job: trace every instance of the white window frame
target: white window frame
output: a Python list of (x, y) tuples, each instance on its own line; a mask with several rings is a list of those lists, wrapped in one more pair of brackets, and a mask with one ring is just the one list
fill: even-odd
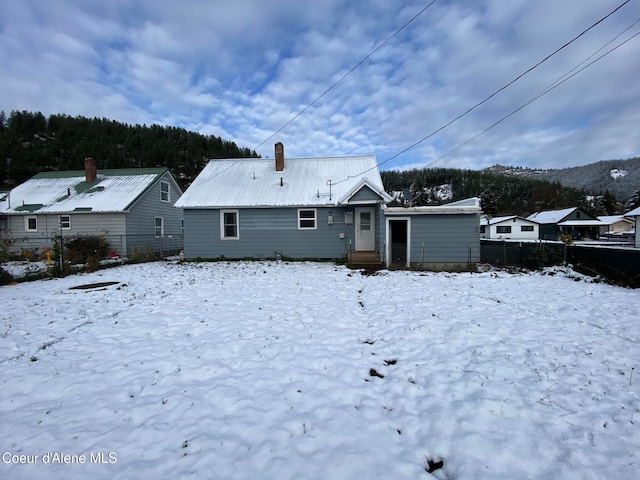
[[(313, 230), (317, 229), (317, 208), (298, 208), (298, 230)], [(313, 218), (308, 217), (302, 218), (302, 212), (313, 212)], [(302, 221), (313, 221), (313, 226), (302, 226)]]
[[(154, 217), (154, 230), (155, 238), (159, 238), (164, 237), (164, 222), (163, 217)], [(158, 226), (158, 220), (160, 220), (160, 226)], [(160, 234), (158, 234), (158, 228), (160, 228)]]
[[(221, 240), (239, 240), (239, 210), (236, 209), (232, 210), (229, 209), (225, 210), (220, 210), (220, 236)], [(226, 228), (225, 222), (225, 218), (226, 214), (233, 214), (235, 217), (235, 230), (236, 236), (227, 236), (225, 226)]]
[[(37, 232), (38, 230), (38, 221), (37, 216), (26, 216), (25, 219), (25, 232)], [(29, 225), (30, 220), (34, 220), (35, 222), (35, 228), (30, 228)]]
[[(160, 200), (163, 202), (170, 202), (170, 183), (166, 181), (160, 181)], [(166, 193), (163, 189), (163, 186), (165, 186), (166, 184)]]
[[(69, 215), (59, 215), (58, 219), (59, 223), (59, 226), (61, 230), (71, 230), (71, 216)], [(67, 220), (65, 223), (63, 220), (64, 216), (65, 218), (66, 216)], [(65, 224), (67, 225), (65, 227), (64, 223)]]

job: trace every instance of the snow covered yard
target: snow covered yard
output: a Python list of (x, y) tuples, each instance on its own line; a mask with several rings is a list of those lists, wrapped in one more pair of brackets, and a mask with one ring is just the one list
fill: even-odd
[[(156, 263), (131, 265), (65, 278), (0, 287), (0, 417), (0, 477), (18, 479), (118, 478), (301, 479), (414, 479), (522, 479), (636, 479), (640, 474), (640, 371), (640, 350), (639, 291), (598, 284), (558, 268), (549, 274), (380, 272), (372, 277), (332, 264), (259, 262), (219, 263)], [(73, 289), (69, 287), (99, 283), (93, 288)]]

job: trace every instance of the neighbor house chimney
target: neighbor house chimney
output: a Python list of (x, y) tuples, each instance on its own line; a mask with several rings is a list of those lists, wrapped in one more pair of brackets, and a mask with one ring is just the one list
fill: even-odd
[(284, 170), (284, 148), (283, 143), (279, 142), (275, 144), (275, 163), (276, 171), (280, 172)]
[(87, 157), (84, 161), (85, 172), (86, 178), (86, 183), (90, 183), (96, 180), (97, 176), (97, 169), (95, 160), (91, 157)]

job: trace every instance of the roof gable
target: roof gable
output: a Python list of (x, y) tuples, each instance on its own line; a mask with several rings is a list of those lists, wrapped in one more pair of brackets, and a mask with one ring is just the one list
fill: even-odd
[(381, 199), (389, 203), (393, 198), (382, 189), (375, 185), (367, 178), (364, 178), (355, 185), (339, 199), (338, 203), (342, 204), (355, 203), (373, 203), (378, 201)]

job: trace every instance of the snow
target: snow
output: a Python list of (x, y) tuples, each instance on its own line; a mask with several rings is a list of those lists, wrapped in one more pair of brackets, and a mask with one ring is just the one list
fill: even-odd
[(54, 172), (47, 172), (39, 174), (14, 188), (10, 193), (10, 197), (4, 202), (0, 203), (0, 212), (14, 213), (19, 212), (21, 207), (25, 205), (40, 205), (34, 212), (39, 213), (61, 213), (72, 212), (77, 209), (88, 209), (94, 212), (120, 212), (129, 207), (131, 203), (141, 195), (164, 173), (165, 169), (115, 169), (101, 171), (95, 184), (92, 188), (78, 192), (76, 187), (85, 183), (84, 171)]
[[(371, 275), (326, 263), (247, 262), (185, 263), (160, 262), (116, 267), (92, 273), (1, 287), (0, 347), (1, 383), (0, 477), (21, 479), (114, 478), (312, 479), (398, 478), (515, 479), (636, 479), (640, 470), (640, 397), (639, 352), (638, 291), (596, 283), (562, 267), (533, 274), (383, 272)], [(424, 467), (441, 459), (444, 466), (429, 475)], [(99, 282), (93, 289), (69, 289)]]
[(276, 171), (274, 159), (211, 159), (175, 205), (180, 208), (232, 207), (321, 206), (348, 203), (349, 197), (365, 184), (388, 202), (393, 199), (385, 193), (375, 156), (365, 156), (302, 158), (285, 158), (285, 167), (283, 171)]
[(571, 207), (571, 208), (556, 210), (543, 211), (535, 213), (526, 218), (529, 220), (534, 221), (540, 224), (544, 224), (557, 223), (561, 220), (566, 217), (574, 211), (577, 207)]
[(618, 179), (624, 177), (628, 174), (628, 171), (620, 169), (612, 169), (610, 172), (610, 176), (615, 179)]

